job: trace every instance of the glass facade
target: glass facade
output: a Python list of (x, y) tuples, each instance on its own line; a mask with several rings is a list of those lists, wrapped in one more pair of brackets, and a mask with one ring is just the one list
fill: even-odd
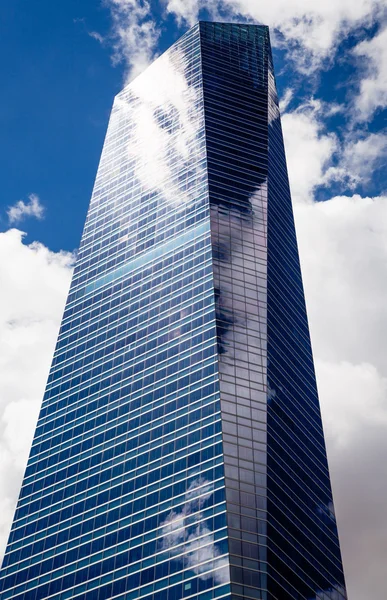
[(201, 22), (189, 31), (116, 97), (113, 108), (62, 324), (1, 573), (1, 596), (3, 600), (78, 599), (208, 600), (213, 599), (342, 600), (346, 598), (312, 358), (267, 27)]

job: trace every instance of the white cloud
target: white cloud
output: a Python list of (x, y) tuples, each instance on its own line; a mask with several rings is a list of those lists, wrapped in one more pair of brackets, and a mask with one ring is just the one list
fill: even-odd
[(300, 252), (305, 273), (310, 320), (313, 327), (315, 352), (319, 359), (339, 363), (346, 361), (354, 364), (371, 363), (380, 370), (384, 369), (385, 340), (387, 336), (387, 313), (384, 308), (387, 295), (387, 197), (366, 198), (356, 195), (351, 197), (336, 197), (326, 202), (295, 206), (295, 212)]
[(361, 434), (361, 430), (366, 431), (373, 428), (387, 429), (387, 378), (382, 376), (375, 366), (369, 363), (352, 364), (346, 361), (336, 363), (326, 361), (316, 360), (316, 368), (320, 383), (320, 393), (323, 399), (322, 406), (325, 426), (331, 446), (331, 452), (339, 453), (346, 450)]
[(38, 219), (42, 219), (44, 214), (44, 207), (40, 202), (39, 197), (35, 194), (29, 194), (29, 200), (26, 204), (24, 201), (20, 200), (13, 205), (7, 209), (7, 213), (10, 224), (15, 224), (19, 223), (23, 220), (28, 217), (34, 217)]
[(374, 171), (384, 165), (387, 153), (387, 134), (381, 132), (366, 135), (350, 133), (347, 138), (343, 143), (341, 151), (339, 155), (338, 166), (332, 167), (326, 172), (326, 180), (339, 180), (346, 184), (352, 188), (359, 184), (364, 185), (369, 182), (372, 178)]
[[(199, 18), (200, 10), (205, 9), (213, 20), (243, 21), (248, 20), (269, 25), (271, 29), (273, 43), (285, 47), (289, 57), (300, 72), (311, 74), (325, 61), (330, 62), (340, 41), (354, 29), (372, 24), (383, 11), (384, 0), (327, 0), (323, 2), (312, 2), (308, 0), (276, 0), (264, 3), (253, 0), (161, 0), (167, 15), (173, 15), (180, 27), (192, 26)], [(110, 8), (113, 24), (112, 30), (114, 57), (114, 62), (123, 62), (126, 66), (126, 81), (140, 73), (154, 58), (162, 24), (152, 16), (152, 9), (150, 0), (102, 0), (104, 4)], [(371, 48), (360, 47), (358, 51), (364, 54), (373, 52)]]
[(58, 331), (66, 294), (69, 286), (73, 256), (66, 252), (53, 253), (39, 243), (23, 244), (23, 233), (13, 228), (4, 233), (0, 233), (0, 279), (2, 283), (2, 293), (0, 297), (0, 488), (0, 555), (5, 546), (28, 454)]
[[(172, 556), (194, 572), (202, 579), (214, 578), (216, 584), (227, 583), (230, 579), (227, 558), (222, 558), (216, 545), (213, 531), (209, 528), (201, 510), (206, 502), (213, 494), (213, 484), (199, 476), (191, 484), (185, 496), (185, 502), (179, 512), (172, 511), (162, 525), (163, 547), (168, 550)], [(216, 560), (216, 570), (212, 571), (212, 565), (208, 562)]]
[(105, 40), (103, 36), (98, 32), (94, 31), (91, 31), (87, 34), (91, 37), (97, 41), (101, 44), (103, 44)]
[[(311, 72), (325, 59), (329, 59), (332, 55), (332, 48), (352, 29), (372, 23), (377, 14), (383, 9), (384, 4), (383, 0), (327, 0), (323, 2), (312, 2), (308, 0), (275, 0), (271, 2), (258, 2), (254, 0), (165, 0), (166, 10), (177, 17), (179, 22), (184, 22), (191, 25), (198, 19), (199, 9), (204, 8), (208, 10), (212, 18), (216, 19), (220, 16), (233, 20), (250, 19), (277, 29), (281, 32), (285, 46), (289, 49), (300, 70)], [(280, 38), (275, 41), (280, 44)]]
[(279, 108), (281, 113), (284, 113), (292, 100), (294, 95), (294, 91), (290, 88), (287, 88), (282, 98), (280, 99), (279, 104)]
[(360, 42), (354, 49), (354, 54), (366, 60), (365, 67), (365, 75), (360, 84), (360, 91), (355, 103), (359, 118), (364, 121), (370, 118), (374, 111), (387, 106), (387, 26), (371, 39)]
[[(312, 98), (304, 102), (291, 112), (285, 112), (282, 117), (282, 123), (293, 202), (298, 203), (312, 202), (315, 189), (319, 186), (329, 186), (332, 182), (341, 183), (344, 188), (352, 189), (359, 185), (363, 186), (371, 180), (374, 172), (384, 164), (387, 154), (387, 134), (382, 132), (367, 134), (357, 131), (348, 130), (340, 141), (337, 135), (326, 128), (325, 118), (332, 114), (332, 106)], [(334, 105), (334, 111), (342, 111), (341, 107)], [(288, 102), (289, 94), (285, 94), (284, 101)]]
[(312, 201), (313, 192), (316, 186), (324, 184), (327, 180), (327, 170), (331, 164), (332, 158), (338, 147), (338, 142), (335, 134), (326, 132), (322, 122), (322, 117), (324, 113), (324, 106), (320, 101), (310, 100), (293, 111), (283, 115), (282, 121), (290, 183), (294, 202), (308, 202)]
[[(387, 496), (387, 476), (384, 467), (387, 450), (387, 379), (372, 364), (331, 363), (317, 360), (316, 365), (334, 497), (349, 598), (353, 600), (385, 600), (385, 566), (387, 558), (387, 521), (385, 513), (385, 500)], [(364, 328), (361, 322), (359, 329)]]
[(385, 299), (387, 295), (387, 197), (367, 198), (356, 195), (350, 197), (342, 196), (320, 203), (299, 204), (294, 207), (308, 311), (332, 481), (349, 596), (353, 600), (383, 600), (385, 596), (385, 564), (387, 560), (387, 519), (385, 515), (385, 499), (387, 495), (387, 475), (383, 466), (387, 456), (387, 364), (385, 360), (387, 332), (387, 314), (385, 308)]
[(197, 105), (200, 99), (200, 92), (192, 83), (192, 74), (187, 77), (187, 62), (182, 51), (176, 48), (162, 56), (150, 66), (145, 76), (140, 75), (124, 90), (123, 94), (116, 97), (110, 127), (119, 130), (126, 127), (128, 132), (126, 145), (127, 153), (122, 153), (120, 169), (130, 168), (146, 190), (158, 192), (166, 202), (173, 204), (184, 202), (188, 203), (196, 199), (197, 187), (182, 189), (181, 175), (184, 171), (191, 181), (204, 176), (204, 166), (202, 162), (198, 165), (194, 158), (204, 134), (197, 111)]
[(115, 63), (119, 62), (123, 62), (125, 66), (125, 79), (128, 81), (143, 71), (149, 64), (154, 57), (157, 43), (160, 34), (160, 30), (152, 16), (151, 6), (149, 0), (104, 0), (104, 4), (110, 8), (113, 24), (112, 35), (114, 40), (113, 45), (114, 54), (113, 59)]

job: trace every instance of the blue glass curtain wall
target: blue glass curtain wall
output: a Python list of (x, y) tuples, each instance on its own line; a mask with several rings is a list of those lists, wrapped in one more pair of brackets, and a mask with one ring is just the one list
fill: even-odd
[(266, 26), (199, 22), (115, 98), (65, 311), (0, 577), (1, 599), (158, 600), (345, 600), (346, 594), (314, 371), (268, 31)]
[(161, 600), (229, 598), (230, 590), (215, 311), (199, 29), (197, 25), (117, 96), (115, 100), (52, 366), (1, 574), (3, 599), (125, 598)]

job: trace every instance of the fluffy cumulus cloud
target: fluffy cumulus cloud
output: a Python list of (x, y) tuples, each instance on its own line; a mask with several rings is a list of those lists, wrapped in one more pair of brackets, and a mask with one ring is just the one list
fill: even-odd
[(336, 508), (350, 600), (382, 600), (385, 596), (385, 563), (387, 559), (387, 520), (385, 514), (385, 499), (387, 495), (387, 476), (382, 466), (387, 455), (387, 371), (385, 343), (387, 331), (387, 316), (384, 299), (387, 293), (387, 197), (366, 198), (356, 195), (335, 197), (326, 202), (296, 205), (295, 212), (309, 318), (316, 361), (316, 367)]
[(363, 59), (364, 73), (360, 86), (360, 92), (356, 100), (356, 106), (358, 114), (361, 120), (368, 120), (376, 109), (383, 108), (387, 105), (387, 27), (380, 30), (374, 37), (369, 40), (362, 41), (354, 48), (354, 55)]
[(160, 32), (155, 21), (152, 16), (150, 0), (104, 0), (104, 4), (110, 8), (113, 25), (112, 28), (113, 50), (113, 61), (123, 63), (125, 67), (125, 80), (128, 81), (143, 71), (148, 65), (155, 54), (155, 50)]
[(28, 245), (23, 242), (23, 233), (15, 228), (0, 234), (0, 279), (2, 283), (2, 293), (0, 297), (0, 488), (0, 554), (5, 546), (26, 462), (52, 356), (72, 270), (73, 256), (64, 252), (54, 253), (38, 243)]
[[(310, 0), (276, 0), (272, 2), (258, 2), (254, 0), (160, 0), (159, 4), (168, 16), (172, 14), (179, 26), (191, 26), (198, 20), (201, 10), (205, 9), (211, 18), (223, 20), (250, 20), (268, 25), (280, 35), (274, 37), (275, 43), (284, 46), (300, 71), (311, 73), (323, 62), (332, 57), (332, 49), (347, 35), (356, 28), (371, 25), (383, 10), (385, 0), (327, 0), (323, 2), (310, 2)], [(114, 61), (123, 61), (126, 65), (126, 81), (142, 71), (154, 57), (162, 25), (153, 15), (153, 6), (150, 0), (103, 0), (103, 4), (110, 8), (113, 23), (112, 34), (114, 41)], [(366, 55), (373, 59), (374, 49), (370, 47), (358, 47), (358, 53)], [(380, 87), (380, 83), (376, 82), (376, 87)]]
[(42, 219), (44, 214), (44, 208), (40, 201), (39, 197), (35, 194), (30, 194), (26, 203), (22, 200), (20, 200), (11, 206), (7, 209), (7, 213), (8, 219), (10, 224), (15, 224), (19, 223), (25, 219), (29, 217), (33, 217), (38, 219)]
[(384, 341), (387, 336), (387, 315), (385, 309), (385, 299), (387, 292), (387, 197), (366, 198), (356, 195), (335, 197), (325, 202), (297, 205), (295, 211), (300, 247), (310, 306), (309, 311), (315, 339), (315, 351), (320, 359), (341, 363), (347, 361), (353, 364), (371, 363), (381, 370), (385, 368), (384, 351)]
[(340, 181), (347, 184), (350, 188), (354, 188), (358, 185), (366, 186), (371, 181), (375, 171), (384, 166), (387, 153), (387, 134), (382, 131), (375, 133), (365, 134), (360, 131), (356, 132), (350, 132), (346, 137), (341, 145), (337, 165), (330, 167), (325, 176), (325, 181)]
[(334, 113), (342, 112), (342, 107), (328, 104), (314, 98), (304, 101), (291, 111), (286, 111), (290, 98), (290, 92), (287, 90), (281, 103), (283, 108), (282, 125), (286, 141), (286, 154), (293, 199), (295, 203), (313, 202), (315, 190), (322, 186), (328, 186), (332, 183), (340, 184), (343, 188), (351, 190), (360, 185), (364, 188), (372, 180), (374, 173), (384, 165), (387, 155), (387, 134), (382, 130), (376, 133), (368, 133), (361, 129), (348, 128), (340, 137), (333, 131), (327, 130), (326, 119)]
[(235, 20), (240, 19), (251, 19), (257, 22), (263, 23), (279, 30), (283, 42), (292, 50), (291, 54), (297, 61), (300, 69), (310, 71), (315, 68), (323, 60), (329, 57), (332, 47), (337, 43), (354, 28), (372, 23), (375, 18), (381, 11), (384, 4), (383, 0), (328, 0), (324, 2), (312, 2), (308, 0), (276, 0), (272, 2), (257, 2), (257, 0), (165, 0), (166, 9), (168, 13), (175, 15), (179, 22), (183, 22), (191, 25), (197, 20), (200, 9), (205, 8), (213, 18), (221, 17)]
[(332, 159), (338, 147), (338, 142), (335, 134), (326, 131), (322, 119), (325, 109), (324, 105), (319, 101), (312, 99), (303, 103), (291, 112), (285, 112), (282, 118), (282, 125), (286, 141), (286, 147), (287, 163), (294, 202), (308, 202), (313, 200), (313, 192), (316, 187), (325, 183), (330, 176), (328, 171), (332, 164)]

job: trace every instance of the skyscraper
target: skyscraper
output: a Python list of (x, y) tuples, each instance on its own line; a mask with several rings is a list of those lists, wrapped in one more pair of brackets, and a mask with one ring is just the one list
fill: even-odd
[(268, 33), (264, 26), (201, 22), (191, 29), (116, 97), (112, 112), (61, 328), (1, 573), (2, 599), (166, 600), (193, 599), (343, 600), (346, 596), (306, 314)]

